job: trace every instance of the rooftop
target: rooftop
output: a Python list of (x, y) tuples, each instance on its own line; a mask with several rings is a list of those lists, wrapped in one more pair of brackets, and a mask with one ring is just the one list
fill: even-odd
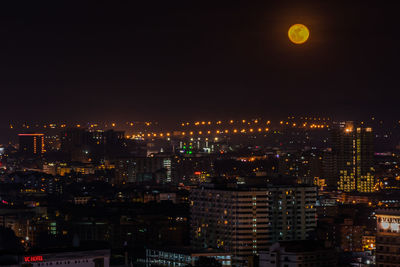
[(231, 253), (220, 250), (213, 249), (209, 248), (210, 249), (194, 249), (190, 247), (160, 247), (158, 248), (149, 248), (147, 249), (152, 250), (166, 252), (172, 253), (185, 255), (202, 254), (215, 254), (230, 255)]

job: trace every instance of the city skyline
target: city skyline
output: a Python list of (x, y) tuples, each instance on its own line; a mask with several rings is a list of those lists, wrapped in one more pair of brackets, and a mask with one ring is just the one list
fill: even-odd
[(399, 4), (373, 0), (336, 1), (332, 0), (266, 1), (82, 1), (62, 1), (12, 1), (0, 4), (0, 84), (3, 113), (0, 117), (0, 266), (25, 267), (55, 266), (60, 267), (298, 267), (312, 266), (339, 267), (351, 266), (372, 267), (400, 266), (400, 112), (396, 109), (399, 96), (397, 66), (400, 59), (400, 37), (397, 33)]

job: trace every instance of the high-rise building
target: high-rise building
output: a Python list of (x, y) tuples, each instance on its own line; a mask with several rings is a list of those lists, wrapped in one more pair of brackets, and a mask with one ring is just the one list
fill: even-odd
[(249, 256), (257, 254), (259, 250), (266, 250), (268, 242), (268, 221), (267, 217), (268, 211), (268, 192), (264, 189), (252, 189), (222, 188), (203, 187), (191, 191), (191, 230), (192, 246), (197, 249), (211, 248), (220, 249), (231, 253), (242, 260)]
[(121, 159), (116, 160), (115, 165), (115, 175), (114, 184), (134, 183), (138, 183), (149, 182), (155, 180), (162, 183), (168, 183), (172, 182), (172, 161), (171, 157), (167, 156), (157, 156), (155, 157), (137, 157), (133, 158)]
[(87, 163), (95, 161), (103, 160), (107, 158), (112, 158), (118, 156), (125, 155), (126, 146), (124, 143), (125, 138), (123, 131), (119, 131), (109, 130), (105, 131), (101, 130), (88, 130), (81, 128), (71, 128), (63, 131), (60, 136), (61, 142), (61, 151), (70, 155), (71, 161), (77, 161)]
[(337, 128), (333, 130), (332, 139), (332, 149), (335, 159), (336, 174), (338, 178), (338, 189), (347, 192), (365, 192), (363, 193), (373, 192), (375, 184), (373, 158), (374, 154), (373, 149), (373, 135), (372, 128), (368, 127), (355, 127), (354, 123), (350, 122), (342, 123)]
[(311, 232), (315, 230), (317, 225), (316, 212), (317, 189), (315, 186), (299, 185), (276, 185), (268, 187), (268, 209), (269, 231), (269, 235), (268, 239), (270, 243), (281, 241), (304, 240), (308, 238)]
[(338, 171), (337, 164), (337, 158), (335, 154), (332, 150), (333, 149), (329, 148), (323, 151), (322, 169), (323, 175), (325, 179), (326, 185), (329, 190), (333, 190), (337, 189), (338, 183), (338, 176), (337, 169)]
[(19, 140), (19, 151), (25, 154), (34, 155), (40, 155), (44, 153), (45, 151), (44, 138), (44, 134), (38, 133), (26, 133), (22, 134), (18, 134)]
[(400, 208), (393, 208), (389, 209), (382, 209), (376, 211), (377, 226), (376, 241), (376, 267), (384, 267), (388, 266), (395, 267), (400, 267), (400, 258), (399, 254), (400, 250)]
[(315, 204), (316, 200), (316, 188), (313, 186), (293, 185), (261, 187), (230, 187), (225, 185), (208, 184), (191, 191), (191, 214), (192, 246), (199, 249), (208, 248), (222, 249), (233, 254), (239, 262), (253, 255), (257, 255), (259, 251), (266, 250), (268, 245), (278, 240), (301, 240), (306, 239), (308, 235), (316, 226)]

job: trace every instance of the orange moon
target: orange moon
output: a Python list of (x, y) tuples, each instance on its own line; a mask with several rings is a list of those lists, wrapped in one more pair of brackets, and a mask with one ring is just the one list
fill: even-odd
[(301, 24), (295, 24), (291, 26), (288, 31), (288, 36), (291, 42), (292, 42), (295, 44), (302, 44), (306, 42), (309, 38), (310, 34), (309, 30), (305, 25)]

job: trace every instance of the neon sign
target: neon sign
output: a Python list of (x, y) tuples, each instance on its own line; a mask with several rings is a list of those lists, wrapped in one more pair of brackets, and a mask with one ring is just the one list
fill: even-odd
[(384, 230), (386, 230), (390, 232), (400, 232), (400, 217), (396, 216), (383, 216), (377, 215), (378, 228)]
[(42, 262), (43, 260), (43, 256), (25, 256), (24, 259), (25, 262)]
[(379, 220), (380, 218), (379, 222), (394, 223), (400, 223), (400, 218), (398, 217), (387, 217), (379, 216)]

